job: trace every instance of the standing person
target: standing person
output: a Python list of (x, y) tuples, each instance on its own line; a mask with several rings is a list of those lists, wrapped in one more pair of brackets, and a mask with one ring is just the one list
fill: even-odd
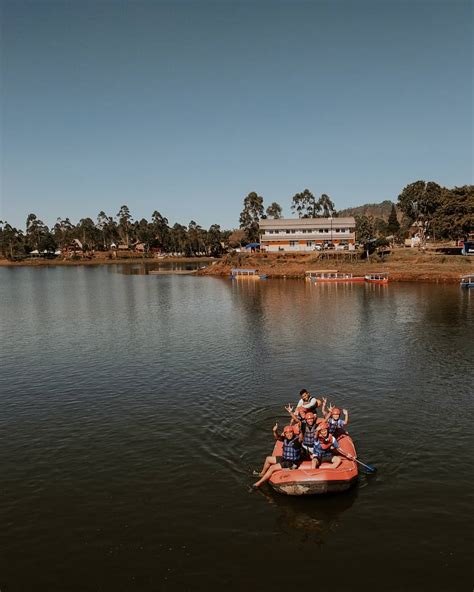
[(273, 435), (275, 440), (283, 442), (283, 450), (281, 456), (268, 456), (265, 460), (262, 470), (259, 474), (260, 478), (253, 486), (255, 488), (260, 486), (271, 477), (274, 472), (281, 470), (289, 470), (296, 469), (301, 464), (302, 434), (297, 435), (293, 426), (289, 425), (285, 426), (282, 435), (278, 435), (278, 422), (273, 428)]
[(301, 389), (300, 394), (300, 399), (297, 404), (295, 408), (303, 408), (316, 414), (317, 409), (321, 406), (322, 402), (318, 398), (314, 397), (305, 389)]
[(341, 457), (335, 456), (333, 451), (340, 447), (335, 437), (329, 433), (329, 425), (327, 422), (319, 423), (318, 434), (314, 441), (313, 451), (312, 468), (315, 469), (319, 467), (323, 462), (331, 464), (327, 468), (334, 469), (338, 467), (341, 462)]

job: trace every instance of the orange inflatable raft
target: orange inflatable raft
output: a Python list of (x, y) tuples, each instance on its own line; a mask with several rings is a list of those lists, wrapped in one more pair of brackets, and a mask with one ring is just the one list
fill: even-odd
[[(299, 468), (294, 470), (283, 470), (275, 472), (269, 480), (271, 486), (280, 493), (288, 495), (309, 495), (340, 492), (348, 489), (357, 481), (358, 473), (358, 467), (357, 463), (346, 458), (341, 453), (341, 464), (333, 470), (328, 463), (322, 463), (318, 469), (311, 469), (311, 461), (303, 461)], [(337, 439), (342, 452), (356, 457), (356, 452), (352, 439), (346, 434)], [(277, 441), (273, 451), (273, 456), (282, 456), (282, 442)]]

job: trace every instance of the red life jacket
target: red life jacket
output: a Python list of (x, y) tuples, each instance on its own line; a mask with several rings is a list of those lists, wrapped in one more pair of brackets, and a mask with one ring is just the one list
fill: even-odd
[(328, 434), (327, 438), (320, 436), (318, 438), (320, 446), (323, 450), (327, 450), (333, 445), (334, 437)]

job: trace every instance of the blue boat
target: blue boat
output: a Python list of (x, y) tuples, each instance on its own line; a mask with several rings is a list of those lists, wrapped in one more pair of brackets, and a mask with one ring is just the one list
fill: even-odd
[(461, 281), (460, 284), (461, 288), (473, 288), (474, 286), (474, 274), (469, 274), (461, 277)]
[(469, 241), (464, 241), (462, 249), (462, 255), (469, 256), (474, 256), (474, 240), (467, 240)]

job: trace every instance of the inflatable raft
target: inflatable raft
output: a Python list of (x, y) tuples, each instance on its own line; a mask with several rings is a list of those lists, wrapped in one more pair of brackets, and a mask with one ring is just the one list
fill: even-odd
[[(333, 470), (328, 463), (322, 463), (318, 469), (311, 469), (311, 461), (304, 461), (296, 470), (283, 470), (275, 472), (269, 480), (270, 484), (277, 492), (288, 495), (309, 495), (340, 492), (348, 489), (356, 482), (358, 475), (358, 467), (357, 463), (346, 458), (341, 454), (341, 464)], [(352, 439), (346, 434), (338, 438), (341, 452), (356, 456), (356, 452)], [(282, 456), (282, 442), (277, 441), (273, 451), (274, 456)]]

